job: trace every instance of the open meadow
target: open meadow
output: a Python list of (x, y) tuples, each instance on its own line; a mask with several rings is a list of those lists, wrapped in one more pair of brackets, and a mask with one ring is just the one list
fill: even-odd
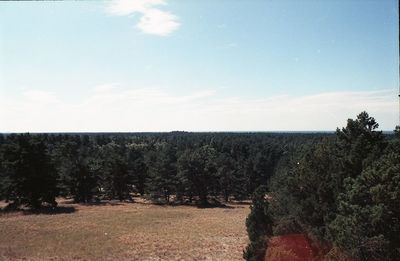
[(0, 260), (242, 260), (242, 252), (248, 242), (246, 233), (245, 220), (249, 212), (249, 204), (232, 204), (222, 208), (199, 208), (192, 206), (169, 206), (155, 205), (139, 199), (134, 203), (107, 202), (94, 205), (73, 204), (66, 201), (59, 203), (60, 209), (57, 214), (41, 213), (28, 213), (16, 212), (0, 214)]

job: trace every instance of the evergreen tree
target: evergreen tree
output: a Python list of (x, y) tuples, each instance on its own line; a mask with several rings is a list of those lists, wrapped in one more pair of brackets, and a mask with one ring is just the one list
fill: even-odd
[(148, 168), (146, 164), (144, 155), (147, 147), (147, 145), (143, 144), (139, 144), (133, 143), (128, 145), (128, 169), (129, 173), (133, 180), (133, 183), (137, 192), (142, 196), (144, 195), (146, 187), (145, 185), (147, 181), (148, 177)]
[(396, 138), (400, 138), (400, 126), (396, 126), (394, 132), (394, 134)]
[(201, 205), (208, 205), (208, 201), (207, 199), (214, 185), (217, 184), (216, 171), (215, 161), (216, 157), (216, 152), (210, 145), (205, 145), (197, 149), (185, 151), (181, 156), (178, 161), (178, 166), (179, 176), (186, 189), (186, 191), (195, 192), (199, 199)]
[(338, 214), (334, 222), (330, 224), (331, 231), (335, 240), (343, 249), (347, 249), (357, 260), (397, 260), (400, 256), (400, 142), (396, 141), (396, 143), (382, 158), (377, 161), (370, 167), (363, 171), (361, 175), (354, 179), (349, 178), (345, 180), (346, 191), (339, 196), (340, 202)]
[(273, 220), (271, 215), (269, 212), (269, 204), (267, 198), (267, 186), (259, 186), (253, 194), (252, 201), (251, 211), (249, 215), (246, 220), (247, 231), (250, 242), (243, 254), (244, 258), (249, 261), (260, 261), (265, 259), (265, 255), (267, 244), (267, 239), (272, 236), (272, 232)]
[(106, 198), (113, 199), (117, 199), (121, 201), (125, 199), (132, 199), (130, 194), (133, 190), (133, 178), (128, 170), (127, 155), (126, 146), (118, 144), (114, 141), (100, 147), (102, 164), (101, 162), (101, 187), (105, 194)]
[(346, 128), (337, 129), (336, 133), (337, 137), (338, 154), (342, 159), (340, 165), (344, 166), (342, 174), (343, 178), (348, 177), (354, 178), (361, 174), (362, 170), (369, 165), (375, 160), (379, 158), (383, 152), (387, 144), (381, 131), (375, 130), (380, 126), (373, 117), (370, 117), (367, 112), (363, 112), (358, 115), (356, 120), (348, 119)]
[(94, 196), (98, 194), (98, 179), (95, 174), (99, 167), (96, 163), (98, 159), (96, 159), (98, 155), (96, 155), (95, 146), (86, 139), (82, 141), (80, 137), (78, 136), (66, 140), (57, 148), (56, 157), (55, 155), (60, 176), (60, 185), (63, 191), (64, 196), (72, 196), (75, 202), (90, 202)]
[(293, 166), (287, 177), (287, 191), (293, 201), (293, 208), (290, 210), (292, 215), (296, 218), (296, 222), (302, 225), (305, 230), (310, 232), (320, 240), (327, 238), (327, 230), (326, 223), (333, 219), (337, 209), (336, 202), (336, 198), (342, 190), (341, 182), (338, 178), (338, 174), (340, 170), (338, 162), (335, 156), (335, 146), (330, 140), (326, 140), (308, 151), (298, 162), (292, 162)]
[(239, 178), (237, 173), (239, 172), (236, 169), (235, 163), (229, 154), (225, 153), (218, 154), (216, 161), (217, 171), (218, 185), (219, 185), (217, 193), (222, 192), (223, 197), (226, 202), (228, 201), (231, 194), (235, 194), (236, 190), (235, 184), (237, 184)]
[(53, 206), (57, 205), (55, 198), (58, 194), (57, 179), (57, 174), (49, 156), (47, 150), (43, 137), (37, 136), (32, 136), (28, 134), (22, 134), (10, 137), (12, 141), (4, 146), (4, 153), (3, 166), (7, 182), (7, 186), (4, 197), (8, 201), (13, 201), (13, 205), (26, 205), (32, 208), (40, 208), (44, 202)]
[(9, 175), (8, 177), (7, 173), (6, 165), (5, 150), (6, 146), (10, 146), (5, 144), (3, 136), (4, 135), (0, 135), (1, 139), (0, 146), (0, 200), (4, 200), (6, 196), (7, 192), (11, 187)]
[(161, 197), (165, 200), (165, 202), (169, 203), (171, 195), (175, 194), (177, 190), (176, 188), (177, 184), (176, 150), (172, 145), (168, 144), (161, 144), (157, 149), (157, 150), (151, 159), (149, 165), (149, 180), (147, 184), (148, 190), (152, 197), (157, 199)]

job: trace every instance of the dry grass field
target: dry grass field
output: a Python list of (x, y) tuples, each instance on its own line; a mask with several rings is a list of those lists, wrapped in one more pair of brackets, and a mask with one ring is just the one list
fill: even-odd
[(245, 226), (245, 219), (249, 212), (249, 205), (243, 204), (233, 204), (225, 208), (198, 208), (191, 206), (163, 206), (151, 204), (139, 199), (139, 202), (129, 203), (110, 202), (96, 205), (80, 205), (63, 202), (59, 205), (65, 208), (65, 213), (51, 214), (36, 214), (16, 212), (0, 214), (0, 260), (242, 260), (242, 252), (247, 243), (247, 236)]

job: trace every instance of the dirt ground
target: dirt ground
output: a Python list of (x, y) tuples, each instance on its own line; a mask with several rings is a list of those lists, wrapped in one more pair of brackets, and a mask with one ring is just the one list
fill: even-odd
[(284, 261), (288, 260), (295, 261), (311, 261), (315, 260), (314, 250), (309, 242), (304, 235), (298, 234), (289, 234), (289, 235), (273, 237), (268, 243), (268, 248), (266, 252), (266, 260), (279, 261)]
[(60, 211), (56, 214), (43, 213), (37, 214), (16, 212), (4, 214), (0, 214), (0, 260), (225, 260), (242, 260), (242, 252), (248, 242), (245, 225), (245, 220), (249, 212), (249, 204), (231, 204), (224, 208), (199, 208), (192, 206), (166, 206), (154, 205), (142, 200), (136, 200), (140, 202), (130, 203), (109, 202), (93, 205), (84, 205), (72, 204), (65, 201), (60, 204)]

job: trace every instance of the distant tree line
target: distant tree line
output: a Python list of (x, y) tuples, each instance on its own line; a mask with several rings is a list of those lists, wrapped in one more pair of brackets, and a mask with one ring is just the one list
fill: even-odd
[(247, 220), (247, 226), (250, 242), (244, 254), (246, 260), (264, 260), (268, 238), (277, 235), (296, 233), (304, 234), (314, 241), (330, 250), (324, 260), (400, 260), (400, 127), (396, 128), (394, 135), (384, 135), (381, 131), (377, 131), (378, 123), (364, 111), (354, 119), (349, 119), (346, 127), (337, 130), (334, 136), (326, 137), (316, 143), (309, 143), (304, 147), (299, 147), (286, 157), (281, 157), (279, 165), (266, 187), (262, 187), (254, 193), (252, 210)]
[(200, 133), (172, 132), (171, 133), (73, 134), (0, 134), (0, 198), (10, 202), (9, 207), (27, 206), (33, 208), (39, 208), (44, 205), (53, 206), (57, 204), (55, 199), (59, 196), (71, 198), (76, 202), (89, 202), (97, 200), (133, 200), (132, 196), (139, 194), (161, 203), (194, 203), (203, 205), (212, 204), (233, 199), (240, 200), (248, 198), (258, 186), (267, 185), (269, 178), (273, 176), (282, 157), (296, 148), (315, 143), (323, 138), (327, 134), (281, 134), (259, 133)]

